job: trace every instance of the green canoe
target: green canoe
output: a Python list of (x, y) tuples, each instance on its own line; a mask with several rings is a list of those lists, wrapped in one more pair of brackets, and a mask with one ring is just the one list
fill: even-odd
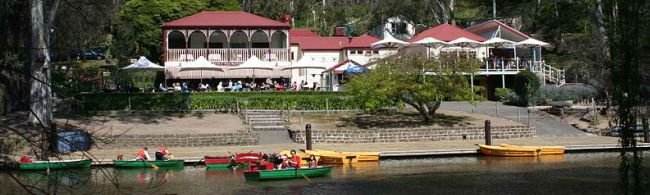
[(254, 171), (247, 171), (244, 173), (246, 180), (258, 181), (277, 180), (289, 179), (309, 177), (318, 177), (328, 175), (332, 170), (332, 166), (320, 166), (316, 168), (302, 168), (297, 170), (295, 169), (271, 170), (265, 171), (266, 170)]
[(31, 163), (21, 163), (20, 165), (20, 169), (23, 170), (38, 170), (57, 169), (61, 169), (84, 168), (88, 168), (91, 166), (92, 160), (88, 159), (82, 159), (80, 160), (68, 160), (46, 161), (35, 161)]
[(176, 160), (156, 161), (152, 161), (132, 160), (114, 160), (113, 163), (115, 167), (136, 168), (151, 168), (152, 164), (158, 167), (172, 167), (183, 166), (184, 164), (184, 160)]
[[(230, 164), (206, 164), (205, 166), (207, 169), (222, 170), (229, 169)], [(246, 168), (248, 167), (248, 163), (244, 163), (242, 164), (240, 163), (235, 165), (240, 168)]]

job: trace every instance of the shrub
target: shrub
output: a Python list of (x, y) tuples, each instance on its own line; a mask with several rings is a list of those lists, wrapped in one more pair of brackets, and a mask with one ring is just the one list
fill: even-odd
[(511, 89), (505, 88), (496, 88), (495, 91), (495, 95), (498, 101), (505, 102), (507, 101), (507, 98), (512, 91)]
[(536, 96), (538, 100), (545, 101), (575, 101), (588, 100), (592, 98), (596, 98), (598, 95), (598, 91), (594, 88), (590, 86), (582, 85), (566, 85), (561, 87), (551, 86), (542, 86), (539, 90)]
[(515, 76), (515, 80), (514, 91), (518, 96), (520, 100), (518, 104), (526, 106), (534, 101), (534, 96), (537, 92), (540, 86), (540, 81), (538, 77), (533, 72), (524, 70), (520, 72)]
[(238, 107), (244, 109), (274, 109), (323, 110), (327, 109), (334, 110), (338, 110), (359, 109), (359, 105), (348, 93), (342, 92), (273, 92), (219, 93), (213, 93), (135, 93), (85, 94), (75, 97), (83, 102), (83, 109), (87, 111), (108, 110), (145, 110), (168, 111), (207, 110), (234, 110)]

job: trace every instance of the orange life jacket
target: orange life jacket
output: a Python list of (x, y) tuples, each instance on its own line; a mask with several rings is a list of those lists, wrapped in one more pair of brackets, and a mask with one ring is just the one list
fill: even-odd
[(148, 160), (146, 156), (145, 151), (146, 150), (143, 149), (139, 150), (136, 154), (136, 156), (142, 159), (146, 159)]

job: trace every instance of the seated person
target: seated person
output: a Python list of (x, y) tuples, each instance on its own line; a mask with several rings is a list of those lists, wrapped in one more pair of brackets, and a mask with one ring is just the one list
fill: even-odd
[(199, 83), (198, 90), (201, 91), (207, 91), (207, 86), (202, 83)]
[(309, 159), (308, 160), (309, 164), (309, 168), (314, 168), (318, 167), (318, 162), (315, 156), (314, 155), (310, 155)]
[(147, 150), (149, 149), (147, 147), (143, 147), (145, 148), (139, 150), (135, 155), (136, 155), (136, 160), (142, 160), (144, 161), (151, 160), (151, 156), (150, 158), (149, 154)]
[(163, 85), (161, 82), (159, 85), (159, 91), (162, 92), (166, 92), (167, 90)]
[(176, 83), (172, 86), (174, 86), (174, 91), (179, 92), (182, 90), (181, 85), (178, 83)]
[(291, 155), (292, 155), (288, 162), (290, 167), (299, 168), (300, 166), (301, 160), (300, 156), (297, 155), (295, 150), (291, 150)]
[(157, 151), (155, 153), (155, 157), (157, 161), (160, 160), (168, 160), (168, 156), (166, 156), (170, 153), (169, 152), (165, 147), (159, 147)]

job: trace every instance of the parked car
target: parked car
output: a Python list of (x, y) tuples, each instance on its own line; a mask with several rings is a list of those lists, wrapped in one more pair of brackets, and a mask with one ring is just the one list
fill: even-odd
[(81, 60), (83, 54), (83, 58), (87, 60), (101, 60), (105, 59), (105, 55), (104, 53), (97, 50), (87, 50), (84, 52), (74, 52), (71, 54), (71, 58), (78, 60)]
[[(643, 136), (643, 126), (641, 124), (637, 124), (635, 128), (634, 126), (632, 130), (634, 132), (635, 136)], [(620, 127), (616, 126), (617, 127), (610, 128), (610, 135), (613, 136), (617, 137), (620, 136)]]

